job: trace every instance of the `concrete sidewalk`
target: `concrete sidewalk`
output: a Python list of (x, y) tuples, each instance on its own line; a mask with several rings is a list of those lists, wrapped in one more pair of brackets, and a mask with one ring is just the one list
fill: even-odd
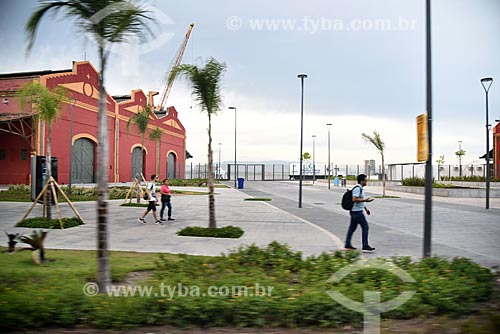
[[(293, 249), (302, 251), (306, 256), (339, 249), (343, 246), (341, 240), (331, 233), (322, 228), (264, 202), (252, 201), (245, 201), (249, 196), (235, 189), (217, 188), (215, 197), (217, 226), (235, 225), (240, 227), (246, 232), (240, 239), (233, 239), (185, 237), (177, 236), (176, 232), (187, 226), (208, 226), (208, 195), (173, 195), (172, 200), (174, 221), (166, 222), (162, 225), (155, 225), (151, 212), (146, 218), (147, 224), (141, 225), (137, 220), (145, 208), (120, 207), (122, 200), (109, 201), (109, 225), (110, 249), (124, 251), (182, 253), (197, 255), (218, 255), (240, 246), (255, 244), (263, 247), (274, 240), (290, 245)], [(96, 246), (96, 202), (74, 202), (75, 206), (87, 224), (78, 227), (61, 230), (50, 230), (46, 240), (46, 247), (53, 249), (67, 249), (94, 250)], [(31, 229), (14, 227), (33, 203), (0, 202), (0, 230), (11, 233), (31, 234)], [(61, 204), (62, 217), (70, 217), (75, 216), (67, 204)], [(171, 189), (189, 190), (203, 192), (206, 188), (171, 187)], [(41, 216), (41, 205), (37, 205), (29, 217)], [(0, 244), (7, 247), (7, 235), (0, 233)]]
[[(484, 209), (484, 199), (466, 198), (457, 199), (441, 198), (433, 196), (432, 253), (451, 258), (456, 256), (465, 257), (486, 266), (500, 266), (500, 202), (498, 198), (492, 199), (489, 211)], [(409, 256), (416, 259), (421, 258), (423, 251), (424, 200), (422, 195), (388, 192), (388, 194), (399, 195), (399, 198), (378, 198), (368, 205), (372, 213), (368, 218), (370, 228), (369, 237), (371, 246), (376, 248), (375, 253), (363, 253), (364, 258), (378, 257)], [(329, 190), (324, 182), (305, 182), (303, 188), (302, 209), (298, 208), (298, 181), (279, 181), (273, 182), (251, 181), (245, 183), (245, 187), (242, 191), (252, 196), (273, 198), (272, 205), (319, 226), (344, 239), (349, 225), (349, 213), (341, 208), (340, 204), (342, 195), (346, 190), (342, 187), (333, 187)], [(381, 193), (381, 187), (373, 187), (369, 184), (365, 189), (367, 196), (374, 196)], [(353, 245), (360, 248), (361, 234), (359, 230), (354, 234)]]

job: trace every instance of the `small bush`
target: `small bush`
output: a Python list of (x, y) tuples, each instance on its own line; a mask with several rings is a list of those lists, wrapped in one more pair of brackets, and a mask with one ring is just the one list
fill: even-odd
[[(441, 180), (446, 181), (456, 181), (475, 182), (485, 182), (486, 180), (487, 179), (483, 176), (453, 176), (451, 177), (447, 176), (443, 176), (442, 175)], [(492, 177), (490, 179), (491, 182), (500, 182), (500, 178)]]
[(246, 198), (245, 201), (272, 201), (272, 199), (270, 198)]
[(227, 226), (219, 228), (207, 228), (194, 226), (190, 226), (183, 229), (177, 232), (177, 235), (184, 236), (206, 237), (229, 238), (240, 238), (245, 232), (239, 227), (231, 226)]
[(424, 187), (425, 185), (425, 178), (413, 177), (411, 178), (406, 178), (401, 181), (402, 185), (405, 186), (417, 186)]
[[(425, 187), (425, 178), (413, 177), (411, 178), (407, 178), (402, 180), (401, 182), (403, 186), (410, 186)], [(469, 187), (462, 187), (451, 184), (434, 183), (434, 178), (433, 180), (432, 187), (435, 188), (456, 189), (463, 188), (467, 189)]]
[[(41, 217), (37, 217), (33, 218), (30, 218), (23, 221), (19, 222), (14, 226), (18, 227), (37, 228), (54, 229), (60, 229), (61, 227), (60, 223), (58, 219), (53, 219), (49, 221), (45, 218)], [(61, 219), (64, 229), (79, 226), (85, 223), (78, 218), (74, 217), (72, 218), (63, 218)]]

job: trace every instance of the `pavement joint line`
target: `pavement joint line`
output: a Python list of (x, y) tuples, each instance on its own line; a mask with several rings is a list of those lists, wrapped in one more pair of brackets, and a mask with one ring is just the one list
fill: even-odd
[(334, 234), (327, 230), (315, 224), (304, 219), (293, 214), (276, 207), (268, 203), (264, 202), (263, 203), (288, 215), (293, 217), (317, 229), (328, 236), (334, 243), (338, 248), (342, 249), (344, 248), (344, 244), (342, 240)]

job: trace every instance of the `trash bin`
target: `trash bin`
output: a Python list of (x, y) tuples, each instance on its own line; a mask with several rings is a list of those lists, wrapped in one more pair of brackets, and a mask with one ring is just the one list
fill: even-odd
[(237, 179), (238, 183), (238, 189), (243, 189), (244, 187), (244, 178), (239, 178)]

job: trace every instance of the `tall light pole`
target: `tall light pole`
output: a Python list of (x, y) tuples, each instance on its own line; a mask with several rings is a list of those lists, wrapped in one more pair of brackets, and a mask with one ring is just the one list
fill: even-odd
[(233, 109), (235, 112), (235, 116), (234, 139), (234, 159), (235, 171), (234, 188), (237, 189), (237, 170), (238, 172), (237, 163), (237, 108), (235, 107), (230, 107), (227, 109)]
[(316, 135), (312, 135), (313, 145), (313, 185), (315, 182), (315, 141)]
[(328, 129), (328, 165), (327, 169), (328, 173), (328, 188), (329, 190), (331, 186), (330, 173), (331, 168), (330, 155), (330, 132), (332, 124), (331, 123), (327, 123), (329, 124), (326, 124)]
[(303, 170), (303, 117), (304, 95), (304, 79), (308, 77), (307, 76), (306, 74), (299, 74), (297, 77), (301, 79), (301, 123), (300, 144), (300, 161), (299, 182), (299, 200), (298, 207), (302, 209), (302, 192)]
[(73, 122), (74, 106), (76, 102), (76, 98), (70, 98), (70, 101), (72, 101), (70, 119), (70, 130), (69, 139), (70, 149), (69, 168), (69, 176), (68, 189), (68, 193), (71, 194), (72, 192), (72, 148), (73, 144), (72, 140), (73, 134)]
[(489, 163), (490, 157), (489, 150), (490, 152), (489, 145), (489, 128), (490, 128), (488, 112), (488, 93), (494, 78), (488, 77), (480, 80), (486, 94), (486, 125), (485, 123), (486, 129), (486, 185), (486, 209), (489, 209), (490, 185), (490, 172)]
[(218, 142), (219, 148), (219, 157), (218, 161), (219, 159), (218, 166), (218, 179), (222, 178), (221, 177), (220, 175), (221, 167), (221, 145), (223, 144), (219, 143)]
[(432, 141), (433, 137), (432, 126), (433, 115), (432, 110), (432, 73), (431, 30), (431, 0), (426, 0), (426, 83), (426, 99), (427, 121), (427, 128), (428, 154), (425, 171), (425, 186), (424, 219), (423, 250), (423, 257), (431, 257), (432, 235), (432, 164)]
[(458, 141), (459, 147), (459, 156), (458, 154), (459, 160), (459, 176), (462, 177), (462, 166), (461, 161), (462, 151), (461, 147), (462, 141)]

